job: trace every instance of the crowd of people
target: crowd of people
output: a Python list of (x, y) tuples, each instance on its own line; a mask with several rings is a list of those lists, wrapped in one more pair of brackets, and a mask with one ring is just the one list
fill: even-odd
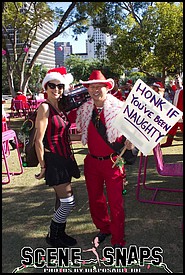
[[(124, 247), (126, 243), (125, 234), (125, 216), (123, 191), (126, 180), (126, 173), (124, 162), (118, 165), (114, 165), (119, 155), (113, 149), (110, 144), (118, 143), (120, 147), (133, 151), (134, 145), (119, 132), (115, 127), (113, 123), (114, 118), (118, 114), (134, 85), (133, 80), (129, 78), (123, 86), (119, 85), (119, 79), (106, 78), (100, 70), (93, 70), (88, 79), (89, 80), (80, 80), (80, 84), (87, 88), (90, 98), (79, 107), (75, 113), (75, 122), (79, 133), (72, 137), (88, 147), (88, 153), (84, 160), (84, 172), (91, 216), (92, 220), (98, 231), (92, 241), (97, 246), (106, 239), (107, 236), (111, 236), (111, 245), (115, 248), (120, 248)], [(45, 183), (54, 190), (56, 199), (54, 205), (54, 211), (46, 238), (47, 243), (54, 247), (68, 247), (76, 245), (77, 241), (74, 237), (67, 235), (66, 230), (67, 220), (75, 204), (75, 194), (73, 193), (72, 184), (71, 161), (74, 160), (74, 156), (69, 133), (71, 122), (61, 102), (64, 94), (68, 94), (73, 81), (73, 77), (64, 67), (51, 69), (47, 72), (42, 82), (42, 86), (46, 101), (39, 106), (36, 121), (37, 134), (36, 136), (35, 147), (39, 163), (40, 172), (34, 176), (39, 180), (45, 179)], [(161, 82), (157, 80), (150, 85), (153, 90), (168, 100), (183, 112), (183, 89), (182, 80), (178, 74), (169, 84), (168, 91)], [(183, 121), (181, 118), (168, 133), (167, 141), (161, 147), (171, 146), (174, 137), (179, 127), (183, 132)], [(20, 90), (15, 98), (27, 103), (26, 98)], [(106, 187), (106, 196), (104, 191)]]

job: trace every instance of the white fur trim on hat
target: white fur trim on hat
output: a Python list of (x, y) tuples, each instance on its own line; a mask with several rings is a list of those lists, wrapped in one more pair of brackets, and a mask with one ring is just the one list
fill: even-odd
[(109, 88), (109, 90), (112, 90), (114, 86), (114, 80), (111, 78), (110, 78), (106, 80), (99, 80), (101, 79), (96, 80), (92, 80), (84, 81), (80, 80), (79, 83), (80, 83), (86, 87), (91, 84), (103, 83), (108, 84)]
[(155, 82), (151, 85), (154, 86), (155, 86), (159, 88), (161, 87), (160, 84), (159, 84)]
[(60, 83), (65, 85), (65, 92), (67, 92), (69, 88), (69, 84), (73, 82), (73, 77), (71, 73), (69, 73), (62, 75), (61, 73), (55, 72), (49, 72), (51, 73), (47, 73), (42, 82), (42, 88), (45, 89), (45, 87), (46, 83), (53, 80), (57, 80), (61, 82)]

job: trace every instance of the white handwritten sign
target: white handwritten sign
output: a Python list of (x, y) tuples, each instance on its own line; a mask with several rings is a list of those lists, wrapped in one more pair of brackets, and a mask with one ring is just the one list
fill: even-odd
[(145, 155), (147, 155), (162, 139), (179, 119), (182, 118), (182, 112), (172, 104), (152, 89), (146, 84), (142, 80), (138, 79), (132, 89), (120, 112), (116, 117), (113, 124), (125, 137), (129, 140)]

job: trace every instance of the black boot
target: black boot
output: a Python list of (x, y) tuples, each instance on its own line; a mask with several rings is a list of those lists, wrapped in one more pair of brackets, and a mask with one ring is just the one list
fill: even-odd
[(60, 228), (63, 227), (63, 224), (57, 223), (52, 220), (51, 222), (50, 229), (50, 233), (47, 234), (46, 238), (46, 242), (53, 247), (58, 247), (56, 248), (60, 247), (63, 248), (67, 247), (61, 240), (59, 236)]
[(62, 223), (63, 229), (61, 226), (60, 232), (59, 234), (60, 238), (65, 245), (68, 246), (73, 246), (77, 244), (76, 238), (75, 240), (73, 237), (71, 237), (65, 233), (66, 223)]
[(65, 230), (66, 223), (57, 223), (52, 220), (51, 222), (50, 229), (50, 234), (49, 232), (46, 238), (46, 242), (52, 246), (55, 247), (61, 247), (63, 248), (75, 245), (77, 243), (75, 239), (69, 236), (64, 232)]

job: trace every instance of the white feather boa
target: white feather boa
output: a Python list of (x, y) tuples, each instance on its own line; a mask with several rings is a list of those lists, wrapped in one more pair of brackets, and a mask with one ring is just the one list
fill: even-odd
[[(116, 116), (120, 111), (120, 110), (124, 103), (116, 98), (116, 97), (110, 94), (107, 94), (106, 100), (104, 102), (104, 107), (103, 105), (104, 110), (105, 124), (107, 129), (106, 131), (108, 140), (110, 143), (115, 142), (116, 138), (117, 138), (123, 135), (113, 126), (113, 121)], [(82, 144), (85, 145), (87, 144), (87, 133), (89, 124), (91, 119), (94, 106), (94, 101), (92, 98), (80, 106), (77, 110), (77, 117), (76, 122), (77, 130), (82, 133)]]

